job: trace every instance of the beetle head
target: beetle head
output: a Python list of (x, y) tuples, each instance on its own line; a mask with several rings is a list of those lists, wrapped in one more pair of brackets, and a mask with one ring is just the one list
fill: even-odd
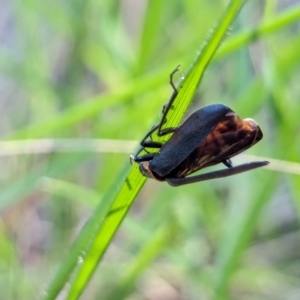
[(146, 177), (154, 179), (160, 181), (164, 181), (157, 176), (157, 175), (155, 176), (150, 167), (150, 165), (149, 161), (146, 161), (144, 162), (139, 163), (139, 169), (143, 176), (144, 175)]

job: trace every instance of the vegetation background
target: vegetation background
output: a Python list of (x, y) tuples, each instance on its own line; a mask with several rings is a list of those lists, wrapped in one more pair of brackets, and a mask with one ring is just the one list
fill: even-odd
[[(153, 124), (170, 95), (169, 74), (180, 62), (182, 74), (189, 68), (206, 37), (227, 5), (224, 1), (184, 0), (120, 1), (105, 0), (47, 1), (25, 0), (21, 1), (2, 1), (0, 16), (0, 87), (1, 91), (0, 130), (2, 141), (0, 145), (0, 281), (1, 299), (32, 299), (44, 291), (61, 263), (68, 256), (72, 243), (95, 207), (128, 162), (128, 155), (136, 150), (138, 141)], [(300, 143), (300, 53), (300, 22), (291, 19), (268, 31), (254, 30), (250, 40), (238, 47), (238, 40), (245, 32), (276, 21), (286, 12), (300, 12), (299, 1), (270, 0), (266, 1), (248, 1), (229, 30), (226, 40), (236, 42), (219, 54), (206, 73), (190, 111), (211, 103), (224, 103), (241, 116), (255, 118), (263, 130), (264, 139), (246, 153), (257, 156), (233, 159), (234, 163), (264, 157), (275, 159), (269, 169), (262, 169), (227, 178), (176, 188), (149, 179), (117, 234), (84, 294), (83, 299), (300, 299), (300, 167), (299, 163)]]

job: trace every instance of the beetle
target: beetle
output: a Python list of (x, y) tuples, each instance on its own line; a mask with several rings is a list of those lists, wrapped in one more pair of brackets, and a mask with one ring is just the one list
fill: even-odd
[[(151, 128), (140, 143), (141, 146), (135, 155), (130, 157), (130, 161), (138, 163), (140, 171), (144, 176), (160, 181), (165, 181), (172, 186), (178, 186), (216, 178), (226, 177), (267, 165), (270, 162), (264, 161), (259, 161), (247, 163), (233, 167), (230, 158), (244, 151), (252, 146), (262, 139), (263, 135), (259, 126), (254, 120), (249, 118), (242, 120), (236, 113), (226, 106), (222, 104), (214, 104), (203, 107), (191, 114), (180, 126), (176, 127), (162, 128), (167, 121), (167, 115), (172, 105), (178, 94), (178, 91), (173, 83), (173, 76), (179, 69), (179, 65), (170, 75), (170, 83), (173, 89), (173, 93), (168, 103), (163, 107), (161, 120), (158, 125)], [(187, 176), (203, 168), (214, 165), (219, 163), (222, 163), (228, 168), (211, 172), (193, 176)], [(169, 140), (165, 143), (153, 141), (152, 135), (155, 131), (159, 137), (172, 134)], [(155, 153), (151, 153), (146, 149), (160, 149)], [(147, 154), (140, 155), (143, 150)]]

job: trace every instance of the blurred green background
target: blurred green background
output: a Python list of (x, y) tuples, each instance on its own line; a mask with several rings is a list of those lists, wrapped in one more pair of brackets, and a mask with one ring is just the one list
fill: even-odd
[[(1, 299), (33, 299), (43, 291), (64, 259), (82, 226), (125, 165), (129, 164), (128, 155), (134, 152), (140, 139), (159, 117), (162, 107), (170, 97), (169, 74), (180, 63), (181, 71), (176, 80), (189, 68), (210, 30), (224, 10), (226, 1), (185, 0), (119, 1), (92, 0), (54, 1), (23, 0), (1, 2), (0, 43), (0, 83), (1, 91), (0, 130), (2, 138), (0, 145), (0, 281)], [(223, 102), (243, 118), (253, 117), (262, 127), (265, 139), (245, 153), (275, 160), (268, 169), (261, 169), (227, 178), (176, 188), (151, 180), (147, 182), (116, 236), (82, 298), (89, 299), (300, 299), (300, 164), (300, 104), (300, 23), (289, 20), (268, 32), (257, 31), (252, 35), (253, 41), (220, 53), (210, 66), (196, 96), (189, 113), (204, 105)], [(244, 32), (277, 20), (284, 12), (300, 11), (299, 1), (248, 1), (226, 35), (228, 43)], [(259, 158), (240, 156), (233, 163)]]

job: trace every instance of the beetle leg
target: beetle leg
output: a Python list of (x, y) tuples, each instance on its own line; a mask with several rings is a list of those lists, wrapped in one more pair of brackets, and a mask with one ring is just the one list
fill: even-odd
[[(140, 143), (141, 146), (144, 147), (160, 148), (162, 145), (162, 143), (153, 141), (152, 138), (152, 135), (155, 130), (157, 130), (158, 126), (154, 126), (146, 135), (142, 140)], [(152, 141), (147, 141), (148, 138), (152, 139), (151, 140)]]
[(154, 153), (148, 153), (139, 157), (131, 155), (130, 155), (129, 159), (131, 166), (133, 163), (134, 162), (140, 163), (142, 162), (149, 161), (153, 159), (155, 155)]
[(176, 91), (178, 94), (178, 92), (173, 82), (173, 75), (180, 70), (180, 64), (171, 72), (170, 77), (170, 83), (174, 91)]
[(183, 185), (202, 181), (219, 178), (231, 176), (237, 174), (261, 167), (269, 164), (269, 162), (267, 161), (257, 161), (259, 162), (255, 162), (247, 163), (237, 166), (230, 168), (211, 172), (198, 175), (189, 177), (177, 178), (166, 178), (165, 180), (172, 186), (179, 186)]
[[(173, 89), (173, 93), (178, 94), (178, 91), (173, 82), (173, 78), (174, 74), (180, 70), (180, 65), (179, 65), (171, 72), (170, 76), (170, 80), (169, 82)], [(173, 99), (173, 94), (171, 98), (169, 101), (166, 105), (163, 106), (162, 113), (164, 114), (168, 108), (169, 110), (171, 106), (171, 105), (175, 99), (176, 95)]]
[(161, 148), (163, 144), (163, 143), (158, 142), (154, 141), (150, 140), (152, 141), (147, 141), (143, 142), (142, 147), (143, 148), (147, 148), (145, 147), (152, 148)]
[(147, 161), (151, 161), (154, 157), (157, 154), (153, 153), (149, 153), (144, 155), (143, 155), (139, 157), (135, 157), (131, 156), (130, 159), (131, 162), (132, 160), (138, 163)]
[(144, 137), (140, 143), (141, 146), (143, 146), (148, 138), (151, 137), (152, 133), (158, 129), (158, 125), (154, 126), (153, 126)]
[(230, 159), (227, 159), (222, 162), (226, 167), (231, 168), (233, 167), (232, 163)]
[(141, 144), (141, 146), (134, 156), (132, 154), (130, 157), (130, 162), (135, 161), (137, 162), (138, 156), (143, 150), (148, 153), (150, 153), (144, 148), (158, 148), (158, 149), (162, 147), (163, 143), (152, 141), (142, 141)]
[[(161, 120), (159, 124), (152, 127), (144, 137), (140, 143), (142, 147), (150, 136), (151, 141), (152, 139), (152, 135), (157, 129), (157, 135), (159, 136), (163, 136), (172, 133), (177, 129), (175, 128), (170, 128), (162, 129), (162, 127), (167, 121), (166, 117), (168, 112), (178, 93), (178, 92), (173, 82), (173, 75), (179, 70), (179, 66), (177, 66), (175, 70), (170, 74), (170, 83), (174, 90), (170, 100), (168, 104), (166, 104), (163, 108), (163, 115)], [(153, 147), (156, 148), (158, 147)]]
[[(145, 136), (140, 143), (141, 146), (134, 156), (130, 156), (130, 161), (132, 164), (132, 161), (136, 161), (138, 155), (144, 150), (147, 152), (145, 148), (147, 147), (150, 148), (162, 148), (160, 147), (164, 144), (163, 143), (157, 142), (152, 140), (152, 135), (152, 134), (156, 129), (157, 131), (158, 125), (155, 126), (153, 126)], [(151, 139), (150, 141), (148, 141), (146, 140), (149, 138)]]
[[(135, 156), (136, 157), (140, 152), (144, 150), (145, 147), (154, 148), (161, 148), (163, 144), (164, 143), (153, 141), (152, 136), (153, 132), (154, 132), (158, 129), (159, 125), (155, 125), (157, 126), (153, 126), (150, 130), (145, 136), (140, 143), (141, 147), (142, 146), (137, 152)], [(172, 133), (177, 129), (175, 128), (167, 128), (162, 130), (161, 131), (161, 132), (158, 131), (157, 135), (159, 136), (163, 136), (167, 134)], [(147, 141), (148, 138), (150, 138), (150, 141)]]
[(174, 132), (175, 128), (169, 128), (162, 130), (162, 127), (165, 122), (166, 124), (166, 117), (172, 105), (178, 94), (178, 91), (173, 82), (173, 77), (175, 73), (179, 71), (180, 67), (180, 65), (179, 65), (171, 72), (170, 77), (170, 85), (172, 86), (173, 90), (173, 92), (169, 101), (166, 105), (163, 106), (162, 113), (162, 118), (158, 126), (158, 135), (161, 136)]
[[(163, 106), (162, 114), (163, 114), (162, 118), (158, 125), (153, 126), (144, 137), (140, 143), (141, 147), (137, 152), (135, 156), (131, 156), (130, 158), (130, 162), (134, 161), (138, 161), (138, 157), (137, 157), (146, 147), (153, 148), (160, 148), (164, 144), (162, 143), (153, 141), (152, 136), (152, 135), (157, 129), (157, 135), (159, 136), (163, 136), (172, 133), (177, 129), (175, 128), (170, 128), (162, 129), (162, 127), (167, 121), (167, 120), (166, 116), (172, 105), (172, 104), (177, 96), (178, 92), (173, 82), (173, 76), (179, 69), (180, 65), (179, 65), (171, 72), (170, 77), (170, 83), (173, 89), (173, 93), (169, 101), (166, 105)], [(151, 141), (146, 141), (149, 137)]]
[(170, 83), (173, 89), (173, 93), (168, 103), (164, 106), (162, 111), (163, 115), (158, 125), (152, 127), (142, 140), (141, 145), (152, 135), (152, 133), (158, 130), (158, 133), (157, 131), (158, 136), (163, 136), (170, 133), (174, 132), (176, 128), (167, 128), (162, 130), (162, 127), (167, 121), (166, 117), (168, 112), (172, 105), (172, 104), (177, 96), (178, 92), (173, 82), (173, 76), (179, 69), (180, 65), (178, 65), (172, 72), (170, 75)]

